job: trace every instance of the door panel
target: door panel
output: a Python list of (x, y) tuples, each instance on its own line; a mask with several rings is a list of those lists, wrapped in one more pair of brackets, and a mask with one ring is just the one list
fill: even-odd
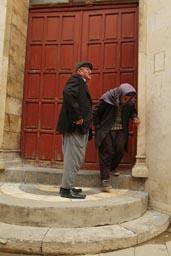
[[(56, 162), (57, 158), (61, 160), (62, 156), (59, 157), (59, 151), (62, 155), (61, 149), (56, 149), (56, 124), (62, 102), (62, 93), (63, 87), (66, 81), (73, 72), (73, 68), (78, 59), (79, 49), (79, 33), (76, 31), (80, 31), (80, 12), (69, 13), (63, 12), (51, 12), (39, 13), (39, 11), (36, 13), (30, 13), (29, 20), (28, 36), (25, 78), (23, 113), (22, 136), (22, 157), (25, 159), (30, 159), (40, 164), (42, 161), (46, 161), (50, 164)], [(57, 142), (59, 142), (58, 147), (61, 147), (61, 139), (58, 139)]]
[[(137, 64), (137, 14), (135, 8), (123, 9), (113, 9), (101, 11), (102, 10), (84, 12), (83, 17), (83, 22), (84, 32), (82, 38), (82, 44), (81, 59), (89, 59), (93, 64), (94, 68), (92, 78), (89, 84), (90, 92), (93, 97), (94, 105), (101, 94), (112, 88), (114, 88), (125, 82), (131, 83), (136, 89), (137, 74), (136, 76)], [(127, 168), (131, 167), (134, 161), (136, 136), (134, 136), (135, 128), (130, 124), (130, 137), (128, 153), (123, 158), (121, 166)], [(92, 151), (87, 150), (86, 160), (84, 165), (86, 169), (86, 165), (91, 157)], [(96, 163), (97, 157), (94, 156), (94, 166), (99, 165)]]
[[(74, 67), (77, 62), (83, 60), (88, 60), (92, 62), (94, 67), (91, 80), (88, 86), (93, 100), (93, 106), (95, 105), (102, 94), (108, 90), (117, 86), (121, 83), (127, 82), (132, 84), (136, 89), (137, 85), (137, 7), (126, 8), (119, 8), (115, 5), (108, 8), (94, 9), (91, 6), (91, 10), (85, 9), (79, 10), (75, 9), (64, 11), (61, 9), (51, 9), (43, 11), (35, 10), (29, 14), (29, 22), (25, 78), (22, 133), (22, 157), (28, 160), (32, 160), (36, 163), (40, 164), (47, 163), (52, 166), (62, 166), (63, 157), (62, 152), (62, 136), (56, 132), (56, 125), (62, 104), (63, 97), (62, 94), (64, 85), (70, 76), (74, 71)], [(130, 122), (130, 132), (129, 151), (123, 158), (121, 166), (129, 168), (133, 165), (135, 157), (136, 143), (135, 129)], [(98, 157), (93, 140), (88, 142), (85, 160), (83, 167), (85, 169), (98, 169)]]

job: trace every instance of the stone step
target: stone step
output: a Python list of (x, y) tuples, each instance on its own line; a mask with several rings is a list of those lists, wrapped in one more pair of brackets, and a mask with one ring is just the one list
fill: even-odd
[(12, 225), (4, 223), (0, 223), (0, 251), (7, 252), (46, 255), (53, 255), (55, 256), (64, 255), (95, 254), (113, 251), (118, 249), (122, 249), (137, 245), (150, 239), (158, 235), (166, 230), (169, 224), (169, 215), (152, 210), (148, 210), (145, 214), (137, 219), (116, 225), (110, 225), (98, 227), (70, 228), (59, 228), (37, 227)]
[[(49, 168), (39, 167), (27, 166), (23, 166), (21, 167), (7, 168), (3, 171), (5, 172), (0, 172), (0, 181), (2, 182), (6, 182), (29, 183), (36, 183), (52, 185), (60, 185), (61, 183), (62, 174), (63, 170), (61, 169)], [(145, 179), (132, 177), (130, 172), (124, 171), (122, 171), (120, 176), (111, 176), (111, 178), (112, 184), (114, 188), (123, 189), (138, 190), (143, 191), (144, 189)], [(87, 170), (81, 170), (78, 174), (76, 180), (76, 186), (93, 187), (98, 187), (100, 186), (100, 182), (99, 171)]]
[(86, 199), (79, 200), (77, 199), (69, 199), (60, 197), (59, 192), (59, 186), (55, 186), (36, 184), (5, 183), (4, 183), (0, 184), (0, 206), (1, 212), (0, 217), (0, 221), (11, 224), (30, 226), (48, 227), (65, 228), (92, 227), (106, 225), (112, 225), (122, 223), (139, 217), (147, 210), (148, 194), (142, 191), (132, 191), (124, 189), (121, 190), (117, 189), (113, 189), (111, 193), (107, 193), (101, 192), (100, 188), (82, 188), (87, 195)]

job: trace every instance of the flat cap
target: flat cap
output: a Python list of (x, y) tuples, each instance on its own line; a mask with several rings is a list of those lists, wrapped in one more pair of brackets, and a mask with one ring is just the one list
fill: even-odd
[(90, 62), (86, 61), (82, 61), (82, 62), (77, 63), (75, 67), (76, 72), (79, 68), (84, 67), (89, 67), (92, 71), (93, 67), (93, 66)]

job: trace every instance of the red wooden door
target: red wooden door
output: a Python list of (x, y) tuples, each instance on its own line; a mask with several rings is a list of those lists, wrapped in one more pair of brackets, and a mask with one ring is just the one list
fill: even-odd
[[(94, 103), (96, 103), (101, 95), (109, 89), (116, 87), (122, 83), (127, 82), (131, 84), (136, 88), (137, 86), (137, 8), (116, 8), (112, 9), (109, 9), (83, 12), (83, 23), (84, 31), (82, 39), (82, 59), (89, 59), (93, 64), (94, 69), (91, 82), (89, 86)], [(135, 129), (130, 121), (129, 142), (129, 148), (128, 153), (125, 154), (120, 167), (131, 168), (134, 163), (136, 151), (136, 138)], [(91, 165), (89, 161), (95, 162), (94, 147), (93, 141), (88, 144), (85, 164)]]
[[(31, 11), (29, 17), (29, 22), (26, 63), (23, 110), (22, 137), (22, 155), (23, 159), (42, 165), (47, 164), (53, 166), (60, 166), (63, 160), (61, 147), (62, 141), (61, 135), (56, 132), (56, 125), (62, 102), (62, 91), (66, 81), (74, 71), (74, 67), (77, 62), (81, 60), (90, 60), (93, 64), (94, 68), (91, 81), (89, 85), (90, 92), (95, 105), (102, 93), (109, 89), (117, 86), (123, 82), (128, 82), (132, 84), (136, 87), (137, 75), (137, 7), (129, 8), (130, 7), (118, 8), (114, 7), (102, 9), (80, 10), (62, 11), (62, 9), (36, 10)], [(97, 152), (94, 145), (93, 139), (88, 144), (85, 161), (83, 168), (88, 169), (97, 169), (98, 165)], [(129, 153), (125, 155), (121, 166), (131, 167), (135, 157), (135, 136), (131, 136), (129, 148)], [(130, 135), (133, 135), (134, 131), (130, 125)]]

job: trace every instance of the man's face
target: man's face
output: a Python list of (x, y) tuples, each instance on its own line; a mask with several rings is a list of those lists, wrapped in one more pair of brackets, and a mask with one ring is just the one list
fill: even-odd
[(80, 67), (82, 68), (78, 69), (77, 73), (79, 74), (87, 81), (91, 79), (91, 74), (92, 72), (90, 68), (88, 67)]

